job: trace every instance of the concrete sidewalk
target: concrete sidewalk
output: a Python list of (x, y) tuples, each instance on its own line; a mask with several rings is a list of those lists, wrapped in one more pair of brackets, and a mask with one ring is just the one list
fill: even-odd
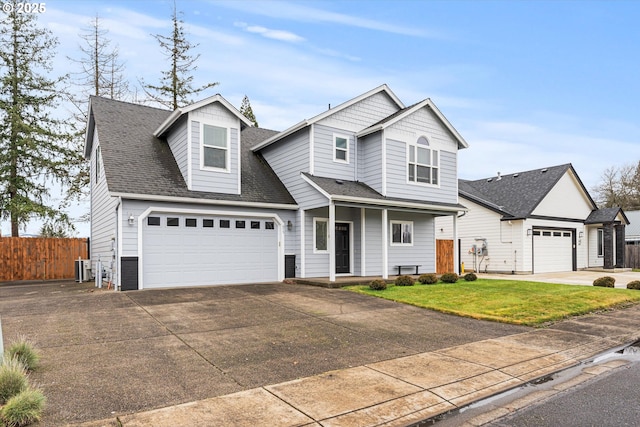
[[(351, 368), (327, 372), (322, 374), (199, 401), (119, 417), (123, 427), (146, 426), (254, 426), (258, 425), (281, 426), (408, 426), (448, 412), (576, 365), (588, 363), (599, 355), (619, 349), (640, 340), (640, 306), (580, 317), (556, 324), (548, 328), (479, 341)], [(86, 427), (118, 425), (116, 418), (76, 425)]]

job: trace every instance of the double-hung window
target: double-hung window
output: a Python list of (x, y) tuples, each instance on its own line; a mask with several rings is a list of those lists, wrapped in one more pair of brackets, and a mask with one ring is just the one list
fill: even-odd
[(203, 124), (202, 129), (203, 167), (208, 168), (222, 169), (227, 170), (229, 161), (229, 148), (228, 133), (226, 128)]
[(334, 135), (334, 161), (340, 162), (349, 163), (349, 141), (348, 137), (339, 135)]
[(391, 221), (391, 245), (395, 246), (398, 245), (404, 245), (408, 246), (413, 245), (413, 222), (409, 221)]
[(439, 152), (431, 148), (425, 137), (420, 137), (415, 144), (408, 145), (408, 181), (410, 182), (435, 185), (439, 185)]

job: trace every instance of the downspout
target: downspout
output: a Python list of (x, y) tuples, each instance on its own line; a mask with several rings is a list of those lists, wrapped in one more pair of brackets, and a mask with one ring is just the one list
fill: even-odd
[(117, 244), (115, 249), (116, 251), (115, 258), (116, 272), (116, 276), (114, 286), (114, 290), (117, 291), (120, 286), (121, 282), (121, 264), (122, 242), (122, 197), (118, 196), (118, 202), (116, 208), (117, 217), (116, 215), (117, 226), (116, 229), (117, 233), (116, 236)]

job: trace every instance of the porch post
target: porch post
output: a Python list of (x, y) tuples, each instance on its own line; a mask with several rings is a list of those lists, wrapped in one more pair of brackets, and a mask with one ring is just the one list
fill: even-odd
[(360, 276), (366, 276), (366, 241), (365, 237), (366, 229), (366, 209), (361, 207), (361, 222), (360, 220), (361, 226), (361, 233), (360, 231), (361, 237), (360, 247), (361, 257), (361, 267)]
[(304, 209), (299, 209), (299, 225), (298, 229), (300, 234), (300, 278), (306, 278), (306, 264), (305, 260), (306, 250), (306, 245), (305, 236), (306, 232), (305, 213)]
[(328, 240), (327, 244), (329, 251), (329, 281), (334, 283), (336, 279), (335, 246), (335, 205), (332, 199), (331, 201), (330, 199), (329, 208)]
[(458, 274), (460, 274), (460, 261), (458, 258), (459, 254), (459, 250), (458, 246), (459, 246), (457, 231), (457, 212), (453, 216), (453, 260), (454, 266), (453, 271)]
[(388, 212), (386, 208), (382, 210), (382, 270), (382, 279), (388, 279), (388, 236)]

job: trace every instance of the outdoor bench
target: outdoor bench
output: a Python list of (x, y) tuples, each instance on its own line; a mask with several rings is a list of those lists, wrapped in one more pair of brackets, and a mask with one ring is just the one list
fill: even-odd
[(415, 266), (415, 274), (417, 275), (419, 274), (418, 270), (421, 265), (410, 264), (412, 265), (397, 265), (393, 267), (398, 269), (398, 275), (401, 275), (401, 269), (404, 268), (414, 268)]

